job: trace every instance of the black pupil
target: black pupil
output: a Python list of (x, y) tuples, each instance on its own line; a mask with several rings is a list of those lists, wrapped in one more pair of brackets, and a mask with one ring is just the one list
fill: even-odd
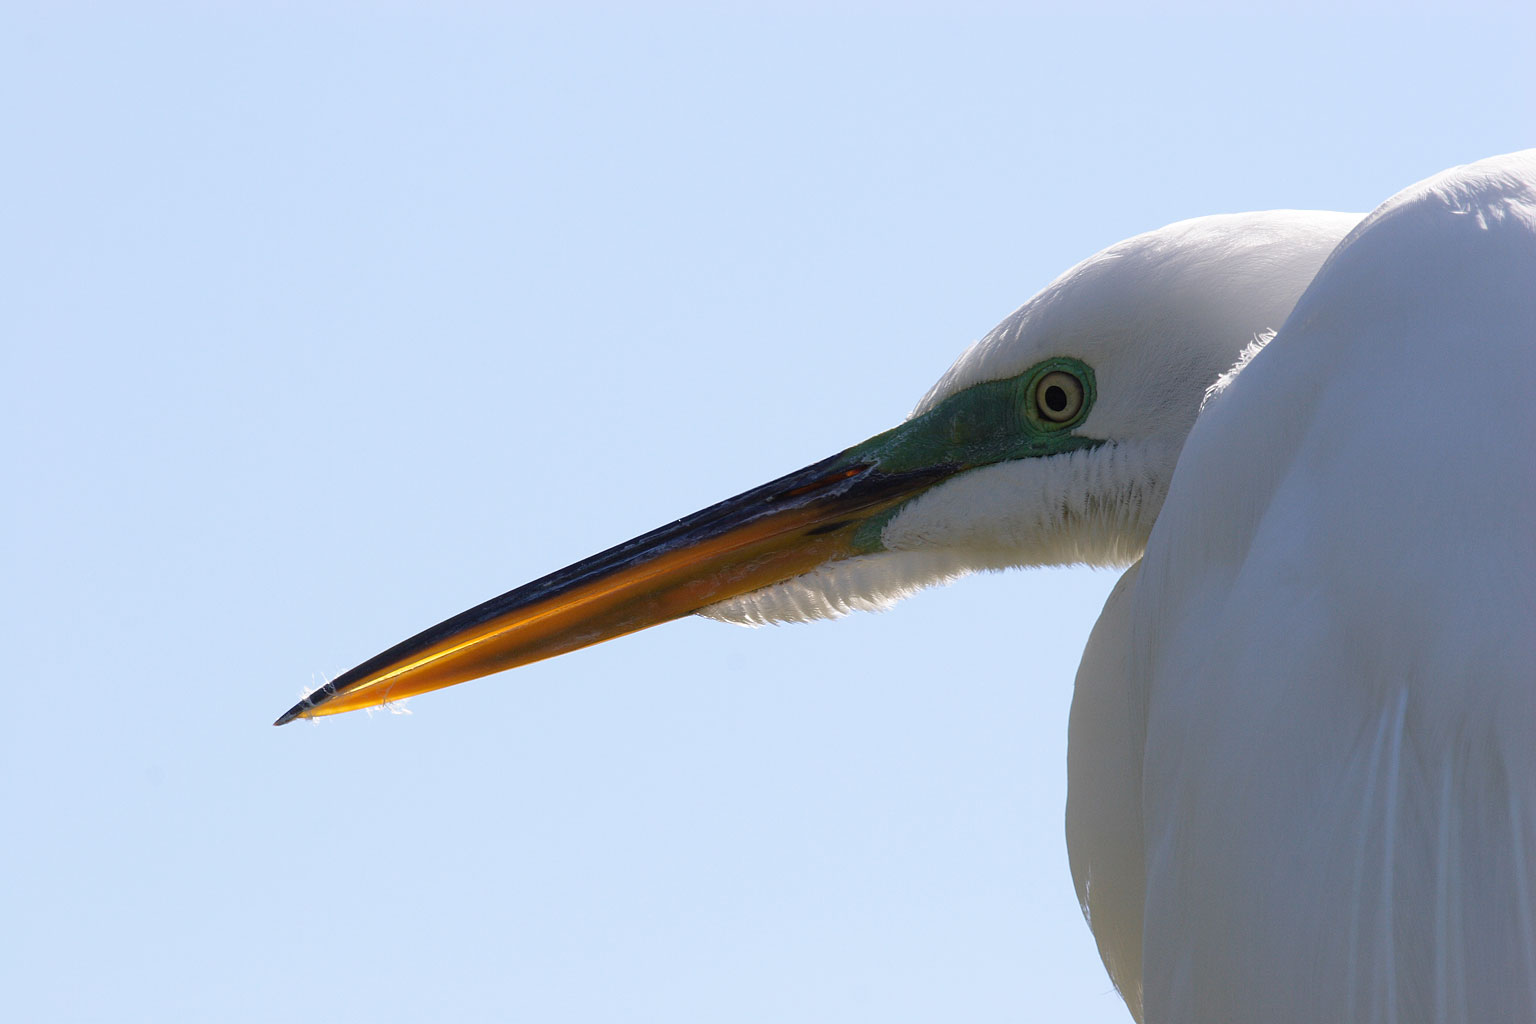
[(1044, 395), (1044, 403), (1052, 412), (1059, 413), (1066, 409), (1068, 402), (1067, 394), (1060, 385), (1051, 385), (1046, 388)]

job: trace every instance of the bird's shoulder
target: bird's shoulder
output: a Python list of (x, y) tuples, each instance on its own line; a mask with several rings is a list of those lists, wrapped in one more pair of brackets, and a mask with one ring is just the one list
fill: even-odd
[[(1446, 1019), (1513, 1019), (1535, 1015), (1536, 757), (1528, 735), (1536, 710), (1536, 402), (1536, 155), (1526, 153), (1456, 169), (1406, 190), (1369, 216), (1326, 263), (1276, 337), (1201, 416), (1181, 458), (1136, 584), (1133, 663), (1148, 699), (1144, 794), (1148, 874), (1147, 911), (1149, 1004), (1266, 1020), (1254, 1003), (1303, 990), (1320, 1013), (1346, 1005), (1362, 1020), (1395, 1005), (1413, 1019), (1450, 1006)], [(1234, 944), (1230, 928), (1240, 919), (1266, 920), (1262, 935)], [(1180, 936), (1180, 943), (1154, 945), (1153, 934)], [(1292, 964), (1295, 976), (1280, 978), (1275, 963)], [(1287, 954), (1298, 947), (1315, 951), (1308, 961)]]

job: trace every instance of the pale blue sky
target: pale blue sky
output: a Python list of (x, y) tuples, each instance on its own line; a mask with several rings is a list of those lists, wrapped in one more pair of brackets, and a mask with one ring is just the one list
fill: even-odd
[(880, 615), (755, 633), (693, 619), (413, 701), (411, 716), (357, 714), (274, 730), (268, 724), (309, 685), (478, 600), (876, 433), (899, 419), (960, 350), (1063, 268), (1112, 241), (1189, 215), (1284, 206), (1361, 210), (1445, 166), (1529, 145), (1536, 127), (1536, 20), (1528, 5), (1328, 20), (904, 15), (529, 14), (487, 5), (163, 7), (8, 6), (0, 18), (0, 320), (5, 474), (3, 608), (9, 682), (0, 754), (7, 828), (0, 976), (14, 1020), (713, 1022), (1125, 1020), (1074, 902), (1062, 838), (1067, 710), (1076, 658), (1114, 574), (1073, 571), (973, 578)]

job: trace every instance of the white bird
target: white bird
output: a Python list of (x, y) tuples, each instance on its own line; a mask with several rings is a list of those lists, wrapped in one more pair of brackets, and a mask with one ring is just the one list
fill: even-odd
[(984, 568), (1060, 564), (1129, 565), (1092, 632), (1076, 681), (1070, 731), (1067, 833), (1075, 886), (1107, 968), (1138, 1021), (1536, 1021), (1536, 518), (1536, 150), (1453, 170), (1400, 193), (1369, 216), (1283, 211), (1186, 220), (1113, 246), (1066, 272), (960, 357), (902, 425), (834, 456), (503, 595), (396, 645), (305, 698), (277, 722), (371, 706), (540, 659), (693, 612), (750, 623), (823, 617), (884, 606), (915, 589)]
[(1536, 150), (1452, 170), (1400, 193), (1374, 212), (1331, 256), (1274, 341), (1203, 414), (1187, 445), (1126, 609), (1130, 699), (1146, 706), (1140, 795), (1146, 877), (1142, 983), (1148, 1020), (1536, 1021), (1536, 1012), (1536, 360)]

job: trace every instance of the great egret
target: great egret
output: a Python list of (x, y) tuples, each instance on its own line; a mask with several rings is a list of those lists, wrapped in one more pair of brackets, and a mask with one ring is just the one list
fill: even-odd
[(1105, 605), (1078, 672), (1070, 729), (1068, 836), (1075, 884), (1107, 968), (1136, 1018), (1150, 1021), (1507, 1020), (1536, 1018), (1536, 830), (1536, 715), (1536, 408), (1536, 150), (1456, 169), (1397, 195), (1369, 216), (1288, 211), (1198, 218), (1127, 240), (1070, 269), (962, 355), (899, 428), (496, 598), (386, 650), (302, 700), (276, 723), (379, 704), (541, 659), (694, 612), (742, 622), (804, 619), (884, 606), (915, 589), (978, 569), (1067, 563), (1132, 564)]

